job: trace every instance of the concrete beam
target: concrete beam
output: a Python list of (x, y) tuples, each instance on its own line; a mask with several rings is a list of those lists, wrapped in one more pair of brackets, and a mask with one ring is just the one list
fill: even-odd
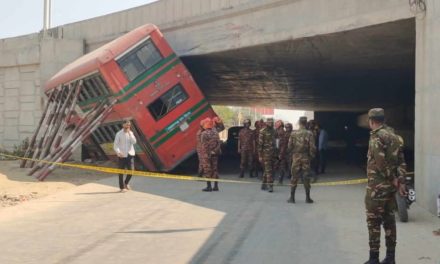
[(438, 114), (440, 111), (440, 89), (439, 85), (440, 81), (440, 74), (437, 72), (440, 67), (440, 6), (437, 0), (427, 0), (427, 10), (425, 18), (416, 20), (417, 37), (416, 54), (416, 99), (415, 122), (415, 173), (417, 196), (419, 204), (428, 209), (433, 213), (436, 213), (436, 198), (440, 193), (440, 179), (439, 175), (440, 167), (440, 125)]

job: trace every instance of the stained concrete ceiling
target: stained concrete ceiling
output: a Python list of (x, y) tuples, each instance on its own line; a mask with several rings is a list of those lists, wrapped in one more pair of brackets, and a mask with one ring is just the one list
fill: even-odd
[(302, 109), (320, 111), (362, 111), (370, 107), (377, 106), (389, 107), (389, 106), (414, 104), (415, 60), (415, 19), (408, 19), (354, 30), (306, 38), (285, 41), (268, 45), (257, 46), (200, 56), (182, 57), (183, 60), (212, 104), (248, 106), (275, 106), (279, 108)]

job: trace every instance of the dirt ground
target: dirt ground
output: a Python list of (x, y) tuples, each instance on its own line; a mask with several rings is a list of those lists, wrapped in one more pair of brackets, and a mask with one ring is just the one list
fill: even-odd
[[(97, 172), (78, 169), (65, 167), (58, 167), (47, 177), (45, 181), (41, 182), (30, 176), (27, 176), (29, 169), (25, 169), (19, 168), (19, 160), (0, 160), (0, 210), (5, 207), (13, 206), (33, 199), (37, 199), (57, 192), (72, 188), (76, 186), (96, 181), (113, 175)], [(113, 164), (93, 164), (91, 165), (106, 166)]]

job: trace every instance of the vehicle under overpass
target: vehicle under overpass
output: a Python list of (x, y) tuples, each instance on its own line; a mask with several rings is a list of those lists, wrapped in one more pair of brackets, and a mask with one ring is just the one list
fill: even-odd
[(228, 1), (206, 0), (162, 0), (155, 3), (109, 15), (54, 28), (42, 33), (2, 40), (0, 48), (0, 110), (0, 143), (9, 148), (31, 134), (41, 113), (43, 103), (42, 86), (47, 79), (65, 64), (140, 25), (147, 23), (157, 24), (190, 70), (212, 104), (276, 106), (282, 108), (311, 110), (316, 111), (316, 118), (323, 123), (334, 120), (331, 124), (338, 124), (348, 116), (351, 122), (365, 127), (365, 112), (372, 107), (384, 107), (391, 125), (404, 135), (408, 145), (414, 149), (416, 182), (419, 203), (434, 213), (436, 197), (440, 191), (440, 180), (436, 174), (440, 169), (440, 142), (437, 136), (440, 131), (440, 123), (436, 117), (439, 107), (440, 93), (438, 87), (440, 76), (435, 70), (440, 67), (440, 47), (437, 42), (440, 36), (440, 9), (435, 0), (426, 0), (427, 10), (420, 15), (412, 14), (408, 1), (396, 0), (347, 1), (337, 0), (232, 0)]

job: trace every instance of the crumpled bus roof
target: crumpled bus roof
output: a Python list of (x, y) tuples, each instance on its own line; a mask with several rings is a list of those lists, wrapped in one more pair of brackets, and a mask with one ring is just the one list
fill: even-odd
[(45, 89), (47, 91), (56, 87), (61, 84), (70, 82), (92, 72), (98, 71), (99, 67), (109, 61), (120, 55), (126, 51), (128, 46), (129, 48), (147, 36), (158, 27), (152, 24), (147, 24), (137, 28), (122, 36), (79, 58), (66, 66), (51, 78), (49, 80), (46, 84)]

